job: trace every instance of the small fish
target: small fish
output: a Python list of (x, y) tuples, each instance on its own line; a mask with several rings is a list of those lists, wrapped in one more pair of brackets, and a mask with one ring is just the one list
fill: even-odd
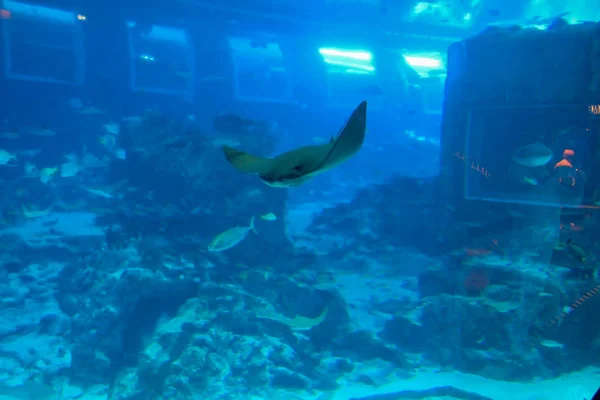
[(27, 131), (27, 133), (32, 135), (44, 137), (53, 137), (55, 136), (57, 132), (53, 130), (46, 127), (42, 127), (41, 129), (31, 129)]
[(277, 218), (275, 214), (273, 213), (268, 213), (260, 216), (261, 221), (262, 220), (269, 221), (275, 221)]
[(249, 227), (237, 227), (231, 228), (225, 231), (213, 238), (208, 246), (208, 250), (211, 252), (218, 252), (226, 250), (231, 248), (240, 243), (244, 239), (245, 239), (248, 233), (252, 231), (257, 234), (254, 223), (255, 219), (252, 216)]
[(128, 157), (127, 156), (126, 150), (123, 149), (123, 148), (119, 148), (115, 150), (114, 154), (117, 159), (124, 160)]
[(53, 176), (58, 172), (58, 168), (56, 167), (52, 167), (50, 168), (43, 168), (40, 172), (40, 180), (43, 184), (47, 184), (51, 181)]
[(12, 160), (16, 160), (16, 156), (12, 154), (5, 150), (0, 150), (0, 165), (8, 165), (8, 163)]
[(42, 210), (30, 209), (23, 205), (22, 206), (22, 210), (25, 217), (30, 218), (35, 218), (43, 216), (46, 216), (50, 214), (52, 210), (52, 206), (51, 206), (46, 209)]
[(77, 175), (80, 170), (80, 168), (78, 164), (73, 162), (69, 162), (61, 165), (60, 172), (60, 176), (63, 177), (73, 177)]
[(540, 342), (540, 344), (543, 346), (549, 348), (558, 349), (562, 349), (564, 348), (564, 344), (559, 343), (553, 340), (545, 339)]
[(92, 194), (96, 195), (100, 197), (109, 198), (113, 198), (115, 197), (111, 194), (105, 191), (104, 190), (91, 188), (84, 187), (82, 188)]
[(536, 186), (540, 185), (540, 184), (535, 178), (527, 177), (527, 176), (523, 178), (523, 182), (524, 182), (531, 185)]
[(553, 151), (543, 144), (538, 142), (520, 148), (516, 150), (514, 154), (512, 159), (517, 163), (523, 166), (528, 167), (538, 167), (546, 165), (552, 159), (553, 155)]
[(104, 124), (104, 128), (106, 132), (112, 135), (116, 135), (115, 136), (119, 135), (120, 131), (120, 126), (118, 123), (114, 122), (110, 122), (106, 124)]
[(573, 252), (579, 259), (582, 263), (585, 263), (587, 258), (585, 252), (581, 247), (577, 246), (572, 243), (571, 238), (569, 238), (566, 243), (566, 244)]

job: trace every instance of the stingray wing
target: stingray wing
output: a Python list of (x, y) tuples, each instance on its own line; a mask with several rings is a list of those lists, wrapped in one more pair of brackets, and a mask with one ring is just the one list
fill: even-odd
[(367, 102), (363, 101), (358, 105), (344, 125), (338, 137), (333, 144), (323, 160), (314, 170), (326, 170), (335, 167), (352, 156), (359, 151), (363, 144), (366, 130), (366, 118)]
[(227, 159), (235, 168), (244, 173), (263, 174), (270, 170), (272, 164), (272, 160), (267, 158), (252, 155), (227, 146), (223, 146), (223, 151)]

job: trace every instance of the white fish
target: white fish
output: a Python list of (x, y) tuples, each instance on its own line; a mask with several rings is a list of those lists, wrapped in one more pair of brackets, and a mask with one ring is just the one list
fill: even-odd
[(6, 165), (12, 160), (16, 160), (16, 156), (10, 153), (5, 150), (0, 150), (0, 165)]
[(522, 147), (516, 150), (513, 156), (513, 160), (517, 163), (523, 166), (530, 167), (537, 167), (546, 165), (553, 157), (553, 151), (543, 144), (538, 142), (528, 145)]
[(30, 209), (23, 205), (22, 206), (22, 210), (24, 215), (28, 218), (36, 218), (49, 215), (52, 211), (52, 206), (51, 206), (46, 209), (41, 210), (35, 209)]
[(270, 221), (275, 221), (277, 218), (275, 214), (270, 212), (271, 213), (264, 214), (260, 216), (261, 220)]
[(249, 226), (245, 227), (237, 227), (231, 228), (214, 237), (208, 246), (208, 250), (211, 252), (217, 252), (226, 250), (232, 248), (246, 238), (247, 234), (251, 231), (257, 233), (254, 223), (255, 219), (252, 216)]
[(543, 346), (549, 348), (562, 349), (564, 348), (564, 344), (559, 343), (553, 340), (545, 339), (540, 342), (540, 344)]
[(115, 157), (119, 159), (124, 160), (127, 158), (127, 155), (125, 150), (121, 148), (117, 148), (114, 153)]
[(40, 172), (40, 181), (45, 185), (52, 181), (53, 177), (59, 169), (55, 167), (50, 168), (50, 167), (47, 168), (43, 168)]
[(120, 126), (118, 123), (114, 122), (110, 122), (106, 124), (104, 124), (104, 129), (110, 134), (115, 135), (119, 135), (120, 131)]
[(84, 187), (83, 189), (95, 195), (106, 198), (113, 198), (115, 197), (111, 194), (105, 191), (98, 189), (88, 188)]
[(62, 163), (60, 170), (60, 176), (63, 177), (73, 177), (77, 175), (80, 170), (80, 166), (77, 163), (73, 162), (68, 162), (63, 164)]

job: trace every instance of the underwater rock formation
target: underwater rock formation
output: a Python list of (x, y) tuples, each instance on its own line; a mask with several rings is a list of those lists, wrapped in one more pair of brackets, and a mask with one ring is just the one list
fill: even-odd
[[(252, 245), (242, 243), (230, 252), (244, 255), (247, 262), (269, 262), (286, 255), (291, 248), (285, 237), (282, 218), (268, 223), (258, 220), (258, 216), (269, 212), (280, 216), (284, 214), (286, 194), (239, 175), (227, 162), (220, 149), (223, 143), (235, 143), (246, 148), (270, 152), (277, 141), (266, 133), (255, 132), (224, 136), (220, 134), (213, 136), (199, 130), (196, 126), (170, 119), (155, 112), (151, 112), (142, 118), (141, 124), (132, 126), (121, 132), (123, 142), (128, 148), (141, 149), (132, 153), (127, 159), (111, 168), (109, 175), (111, 180), (119, 180), (127, 176), (127, 186), (137, 188), (125, 194), (121, 208), (114, 210), (105, 217), (105, 224), (115, 221), (122, 225), (126, 233), (120, 237), (126, 238), (155, 235), (167, 237), (179, 251), (188, 254), (196, 251), (200, 242), (208, 241), (217, 234), (234, 226), (246, 226), (253, 215), (257, 218), (258, 240)], [(156, 246), (147, 246), (148, 257), (156, 258)]]
[[(500, 380), (525, 380), (543, 376), (549, 377), (579, 369), (591, 362), (590, 354), (599, 352), (600, 325), (593, 316), (599, 298), (594, 298), (558, 325), (546, 325), (569, 303), (593, 286), (594, 282), (572, 275), (568, 269), (548, 265), (541, 252), (548, 244), (533, 245), (529, 239), (548, 226), (547, 221), (532, 215), (527, 219), (516, 213), (517, 206), (497, 205), (490, 207), (475, 204), (472, 210), (488, 217), (489, 224), (473, 224), (471, 216), (448, 208), (444, 201), (435, 198), (437, 180), (426, 182), (397, 177), (388, 183), (362, 190), (352, 202), (323, 210), (308, 227), (301, 245), (310, 247), (308, 236), (318, 238), (318, 249), (331, 245), (318, 264), (325, 263), (331, 268), (357, 273), (366, 281), (380, 274), (388, 280), (387, 299), (379, 302), (372, 292), (368, 308), (389, 318), (368, 328), (387, 345), (412, 354), (419, 354), (428, 362)], [(335, 286), (350, 305), (350, 314), (355, 316), (354, 292), (345, 292), (338, 278)], [(569, 347), (569, 354), (539, 344), (549, 338)], [(383, 284), (373, 282), (373, 286), (381, 289)]]

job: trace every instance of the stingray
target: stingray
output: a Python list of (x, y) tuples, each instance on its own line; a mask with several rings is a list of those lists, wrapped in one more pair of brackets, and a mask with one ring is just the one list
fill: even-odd
[(283, 153), (273, 158), (268, 158), (252, 155), (227, 146), (222, 147), (227, 159), (235, 168), (244, 173), (257, 174), (261, 180), (271, 187), (295, 187), (318, 175), (339, 165), (351, 157), (359, 151), (364, 141), (366, 126), (366, 118), (367, 102), (363, 101), (354, 110), (342, 128), (337, 138), (332, 138), (329, 143), (302, 147)]

